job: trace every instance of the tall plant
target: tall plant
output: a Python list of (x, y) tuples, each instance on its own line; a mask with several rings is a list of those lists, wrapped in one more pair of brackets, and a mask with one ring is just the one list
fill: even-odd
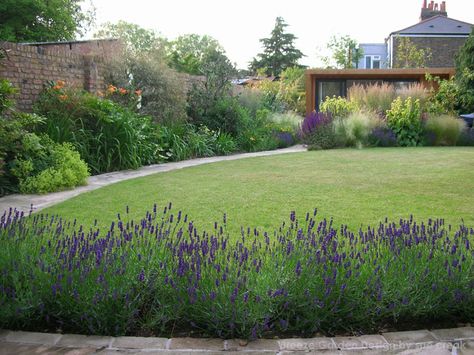
[(418, 99), (414, 100), (410, 97), (404, 100), (399, 97), (391, 104), (391, 109), (387, 111), (387, 121), (388, 125), (396, 134), (399, 145), (404, 146), (416, 146), (421, 143), (422, 135), (422, 127), (420, 103)]

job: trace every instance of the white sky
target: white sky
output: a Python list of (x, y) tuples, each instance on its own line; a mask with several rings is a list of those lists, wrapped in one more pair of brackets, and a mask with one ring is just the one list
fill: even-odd
[[(225, 49), (230, 60), (236, 63), (239, 68), (247, 68), (249, 61), (262, 50), (259, 39), (269, 36), (277, 16), (282, 16), (288, 25), (287, 31), (297, 35), (296, 46), (306, 55), (299, 63), (315, 67), (319, 63), (317, 55), (326, 55), (326, 43), (332, 35), (349, 35), (360, 43), (382, 42), (390, 33), (412, 25), (418, 22), (423, 0), (358, 0), (353, 1), (331, 0), (327, 1), (291, 0), (171, 0), (164, 1), (152, 0), (90, 0), (96, 8), (97, 25), (108, 21), (113, 22), (120, 20), (135, 23), (145, 28), (155, 29), (167, 38), (172, 39), (182, 34), (195, 33), (202, 35), (207, 34), (218, 40)], [(447, 11), (449, 17), (474, 24), (474, 0), (447, 0)]]

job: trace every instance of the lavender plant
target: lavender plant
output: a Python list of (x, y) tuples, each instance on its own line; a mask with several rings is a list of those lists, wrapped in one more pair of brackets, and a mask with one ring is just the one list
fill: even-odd
[(352, 232), (345, 225), (335, 229), (331, 219), (318, 221), (316, 210), (298, 219), (293, 211), (289, 219), (271, 234), (248, 228), (242, 228), (240, 237), (231, 239), (226, 232), (226, 216), (208, 232), (200, 232), (191, 220), (180, 211), (174, 213), (170, 204), (162, 210), (156, 206), (140, 220), (135, 221), (119, 214), (106, 231), (95, 225), (86, 228), (57, 216), (38, 214), (27, 216), (11, 209), (0, 217), (0, 328), (59, 331), (93, 334), (171, 335), (175, 332), (192, 331), (204, 336), (253, 338), (277, 334), (297, 334), (308, 337), (318, 331), (327, 333), (355, 331), (374, 331), (386, 326), (415, 325), (435, 321), (474, 321), (474, 254), (472, 248), (474, 229), (461, 224), (457, 227), (447, 226), (442, 219), (419, 223), (412, 218), (395, 222), (385, 221), (378, 226)]

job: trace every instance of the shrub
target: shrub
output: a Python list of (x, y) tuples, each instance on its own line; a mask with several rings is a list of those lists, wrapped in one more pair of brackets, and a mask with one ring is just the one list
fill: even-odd
[(402, 146), (416, 146), (421, 143), (422, 133), (421, 114), (419, 100), (413, 101), (410, 97), (403, 101), (399, 96), (391, 105), (391, 109), (387, 111), (387, 120), (388, 126), (396, 133), (398, 144)]
[(89, 174), (87, 164), (80, 157), (79, 153), (68, 143), (59, 144), (53, 142), (48, 136), (38, 136), (33, 133), (29, 133), (23, 136), (22, 141), (23, 150), (12, 163), (12, 173), (18, 178), (20, 191), (23, 193), (45, 193), (58, 191), (86, 184)]
[(301, 126), (300, 134), (303, 142), (309, 145), (309, 149), (330, 149), (336, 147), (337, 145), (336, 137), (332, 118), (330, 115), (320, 112), (313, 112), (305, 117)]
[(423, 327), (434, 322), (465, 323), (474, 321), (472, 282), (474, 230), (465, 225), (447, 226), (442, 219), (425, 222), (413, 220), (386, 221), (375, 228), (363, 228), (353, 232), (344, 225), (336, 229), (331, 221), (316, 219), (316, 211), (298, 219), (293, 211), (287, 221), (272, 233), (242, 227), (242, 237), (229, 236), (225, 228), (226, 220), (208, 233), (201, 231), (180, 211), (174, 213), (171, 204), (160, 211), (156, 206), (140, 220), (131, 220), (129, 216), (120, 214), (107, 231), (94, 226), (79, 226), (58, 216), (36, 215), (24, 217), (13, 210), (0, 219), (0, 328), (11, 329), (53, 331), (101, 335), (129, 335), (152, 334), (166, 337), (184, 331), (225, 338), (293, 335), (312, 336), (317, 332), (332, 334), (351, 330), (358, 333), (377, 332), (406, 325)]
[(368, 138), (373, 129), (381, 124), (381, 120), (375, 115), (367, 112), (359, 111), (351, 113), (347, 118), (340, 118), (334, 121), (335, 131), (337, 137), (337, 141), (343, 146), (353, 146), (360, 148), (368, 145)]
[(386, 112), (391, 106), (391, 104), (396, 97), (396, 94), (393, 86), (386, 83), (371, 85), (365, 87), (361, 85), (355, 85), (348, 89), (348, 97), (361, 108), (373, 111), (382, 116), (384, 116)]
[(458, 143), (459, 146), (474, 146), (474, 129), (467, 129), (462, 132), (459, 138)]
[(341, 97), (331, 97), (333, 98), (328, 97), (321, 103), (320, 107), (320, 111), (329, 114), (334, 118), (344, 118), (351, 114), (359, 109), (358, 104), (354, 101)]
[(380, 126), (373, 129), (371, 133), (369, 134), (368, 141), (371, 146), (388, 147), (392, 147), (397, 146), (397, 138), (395, 133), (389, 128), (384, 126)]
[(237, 96), (239, 104), (245, 108), (253, 117), (258, 110), (263, 108), (264, 93), (260, 90), (255, 88), (244, 88)]
[(426, 89), (424, 85), (420, 83), (411, 83), (408, 87), (404, 87), (396, 90), (396, 94), (401, 97), (402, 100), (405, 100), (410, 97), (414, 100), (419, 99), (421, 112), (428, 112), (428, 104), (430, 96), (430, 92)]
[(452, 79), (446, 80), (442, 80), (437, 77), (433, 77), (427, 74), (427, 79), (433, 82), (437, 89), (432, 89), (429, 97), (428, 104), (428, 112), (436, 115), (447, 114), (455, 114), (459, 105), (458, 103), (459, 93), (459, 88), (453, 77)]
[[(129, 108), (137, 109), (140, 114), (152, 116), (154, 123), (172, 124), (184, 122), (186, 118), (186, 76), (178, 74), (167, 66), (165, 61), (160, 53), (154, 52), (149, 53), (127, 54), (118, 58), (118, 59), (107, 66), (108, 70), (106, 74), (106, 78), (110, 84), (117, 88), (121, 87), (127, 90), (128, 95), (116, 95), (112, 97), (117, 100), (122, 104)], [(138, 90), (139, 94), (139, 102), (136, 103), (134, 95)], [(124, 98), (128, 99), (130, 96), (133, 100), (124, 102)]]
[(452, 116), (446, 115), (442, 115), (440, 116), (435, 116), (429, 117), (425, 124), (424, 128), (429, 140), (432, 145), (444, 145), (451, 146), (456, 145), (463, 131), (466, 130), (466, 125), (464, 121), (458, 118)]
[(109, 100), (99, 98), (94, 95), (80, 91), (67, 89), (61, 85), (55, 84), (43, 92), (35, 106), (36, 112), (46, 116), (45, 124), (38, 127), (47, 134), (57, 143), (71, 142), (89, 166), (93, 174), (117, 170), (132, 169), (158, 161), (160, 148), (156, 142), (156, 129), (152, 122), (150, 117), (137, 114)]
[(240, 150), (254, 152), (252, 151), (270, 150), (278, 148), (281, 143), (276, 134), (275, 133), (275, 129), (276, 125), (271, 122), (269, 118), (271, 112), (265, 108), (257, 111), (255, 117), (245, 116), (237, 138), (237, 143)]

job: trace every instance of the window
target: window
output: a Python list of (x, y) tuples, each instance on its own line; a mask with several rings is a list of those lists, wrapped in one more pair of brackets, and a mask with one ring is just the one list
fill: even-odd
[(365, 58), (365, 68), (368, 69), (380, 69), (381, 67), (381, 56), (379, 55), (366, 55)]
[(346, 80), (318, 80), (318, 84), (316, 94), (316, 109), (319, 110), (319, 104), (326, 99), (326, 97), (340, 96), (345, 97), (346, 95)]

